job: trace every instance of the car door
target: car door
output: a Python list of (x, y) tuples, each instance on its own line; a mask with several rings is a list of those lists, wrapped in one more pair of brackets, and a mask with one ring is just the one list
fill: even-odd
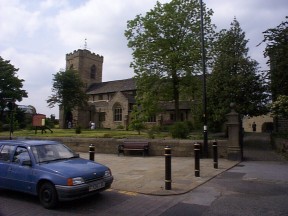
[(9, 165), (7, 173), (7, 178), (9, 181), (9, 188), (12, 189), (19, 191), (27, 192), (31, 192), (31, 188), (33, 187), (33, 183), (31, 182), (33, 170), (32, 166), (27, 165), (23, 164), (23, 161), (31, 161), (31, 159), (28, 151), (26, 147), (18, 146), (15, 151), (13, 156), (12, 161)]
[(3, 188), (9, 188), (9, 180), (7, 179), (8, 169), (12, 159), (12, 154), (14, 153), (15, 147), (16, 146), (9, 145), (5, 145), (5, 144), (1, 146), (0, 151), (0, 187)]

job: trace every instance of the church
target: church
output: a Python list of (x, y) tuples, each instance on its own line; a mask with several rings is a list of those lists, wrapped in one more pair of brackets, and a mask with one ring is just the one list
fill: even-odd
[[(123, 128), (127, 129), (131, 120), (131, 114), (133, 106), (136, 102), (135, 98), (137, 90), (136, 82), (133, 78), (127, 79), (104, 82), (102, 82), (103, 66), (104, 57), (94, 53), (86, 49), (80, 49), (66, 55), (66, 69), (72, 69), (78, 71), (81, 78), (85, 86), (84, 90), (89, 97), (88, 102), (88, 106), (84, 108), (75, 108), (72, 112), (68, 113), (64, 116), (64, 112), (60, 109), (59, 120), (60, 128), (67, 128), (68, 123), (74, 127), (79, 126), (84, 129), (90, 127), (92, 122), (96, 128), (105, 128), (110, 129)], [(146, 124), (152, 126), (162, 124), (172, 124), (175, 119), (175, 111), (173, 102), (163, 102), (161, 105), (164, 111), (163, 112), (151, 117)], [(181, 122), (182, 121), (192, 120), (193, 117), (191, 113), (191, 104), (186, 101), (180, 101)]]

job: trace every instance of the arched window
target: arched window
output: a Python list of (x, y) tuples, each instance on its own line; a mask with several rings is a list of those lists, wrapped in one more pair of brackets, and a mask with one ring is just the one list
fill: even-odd
[(122, 107), (118, 104), (114, 106), (114, 111), (113, 109), (114, 113), (114, 121), (122, 121)]
[(96, 75), (96, 67), (97, 66), (93, 65), (91, 67), (90, 73), (90, 77), (91, 79), (95, 79)]

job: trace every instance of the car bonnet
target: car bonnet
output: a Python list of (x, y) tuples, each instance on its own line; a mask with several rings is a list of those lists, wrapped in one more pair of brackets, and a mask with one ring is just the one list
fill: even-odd
[(75, 158), (77, 159), (71, 159), (59, 161), (54, 161), (40, 164), (41, 167), (45, 169), (63, 176), (64, 177), (70, 178), (77, 177), (83, 177), (85, 181), (92, 179), (102, 178), (105, 174), (105, 172), (108, 168), (105, 166), (96, 162), (80, 158)]

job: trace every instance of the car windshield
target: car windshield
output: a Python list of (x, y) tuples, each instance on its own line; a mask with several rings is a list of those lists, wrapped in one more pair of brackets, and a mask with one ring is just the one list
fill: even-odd
[(34, 155), (35, 159), (37, 163), (45, 162), (49, 162), (58, 160), (62, 160), (72, 158), (76, 156), (76, 154), (71, 150), (65, 146), (61, 144), (45, 144), (47, 145), (42, 145), (32, 146), (31, 148)]

